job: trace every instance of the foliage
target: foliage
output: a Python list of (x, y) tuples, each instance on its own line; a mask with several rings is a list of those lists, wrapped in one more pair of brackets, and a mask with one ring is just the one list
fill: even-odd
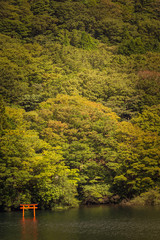
[(140, 196), (147, 204), (153, 192), (153, 202), (158, 203), (158, 195), (160, 170), (159, 129), (160, 80), (159, 67), (160, 54), (159, 11), (159, 0), (125, 0), (64, 0), (60, 1), (48, 0), (7, 0), (0, 3), (0, 95), (0, 136), (1, 140), (0, 161), (0, 205), (4, 208), (17, 208), (20, 202), (38, 202), (40, 207), (55, 209), (77, 206), (80, 201), (84, 203), (97, 203), (112, 202), (112, 198), (119, 199), (130, 199)]
[(92, 203), (96, 204), (109, 203), (110, 201), (110, 199), (112, 195), (111, 191), (110, 193), (109, 190), (110, 186), (104, 184), (100, 185), (96, 185), (98, 184), (94, 185), (88, 185), (84, 186), (83, 191), (83, 196), (85, 205), (86, 204), (91, 204), (89, 203), (94, 204)]
[(136, 195), (138, 195), (154, 187), (159, 186), (159, 182), (158, 180), (160, 172), (159, 163), (160, 152), (159, 145), (159, 136), (156, 131), (155, 133), (146, 131), (144, 132), (138, 127), (126, 122), (120, 123), (120, 127), (117, 131), (117, 135), (119, 143), (118, 153), (119, 161), (121, 163), (118, 174), (114, 177), (113, 188), (115, 192), (115, 189), (119, 195), (120, 193), (122, 197), (126, 197), (131, 198)]
[(122, 41), (121, 46), (120, 44), (118, 52), (121, 54), (127, 55), (136, 54), (141, 54), (145, 53), (145, 48), (143, 43), (141, 39), (139, 38), (129, 38), (131, 39)]
[(151, 189), (147, 192), (146, 192), (143, 193), (139, 196), (130, 201), (130, 203), (128, 204), (134, 205), (138, 205), (142, 206), (147, 205), (147, 206), (149, 205), (153, 206), (154, 205), (159, 205), (160, 203), (160, 195), (159, 190), (155, 189)]
[(78, 202), (75, 198), (76, 194), (77, 175), (77, 171), (69, 170), (64, 164), (62, 155), (59, 149), (51, 147), (50, 145), (39, 138), (38, 133), (33, 130), (27, 130), (23, 116), (24, 114), (24, 110), (11, 108), (6, 110), (7, 123), (9, 123), (6, 129), (3, 129), (3, 133), (1, 137), (1, 152), (0, 150), (1, 162), (0, 175), (1, 195), (0, 202), (3, 208), (18, 207), (21, 202), (25, 203), (38, 202), (41, 207), (51, 208), (58, 203), (68, 206), (73, 206)]
[(142, 128), (143, 130), (148, 131), (160, 133), (160, 124), (159, 126), (160, 118), (160, 107), (159, 105), (155, 105), (151, 107), (147, 107), (143, 109), (142, 114), (140, 114), (131, 121), (136, 124)]

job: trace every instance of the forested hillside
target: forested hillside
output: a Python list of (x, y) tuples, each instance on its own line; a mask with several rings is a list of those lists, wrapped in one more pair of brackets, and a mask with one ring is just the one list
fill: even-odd
[(118, 203), (127, 201), (143, 204), (160, 204), (160, 0), (63, 0), (59, 1), (47, 0), (0, 0), (0, 109), (1, 113), (0, 130), (0, 209), (16, 209), (20, 203), (38, 203), (41, 208), (55, 209), (73, 207), (83, 204)]

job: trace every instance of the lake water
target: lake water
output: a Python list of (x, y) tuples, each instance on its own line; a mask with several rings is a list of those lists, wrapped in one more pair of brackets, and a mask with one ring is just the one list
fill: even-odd
[(0, 213), (0, 240), (153, 240), (160, 240), (160, 208), (152, 207), (139, 208), (123, 207), (100, 206), (98, 207), (86, 207), (59, 212), (37, 210), (35, 219), (34, 220), (32, 210), (28, 211), (25, 211), (25, 217), (23, 220), (21, 211), (5, 213), (3, 212)]

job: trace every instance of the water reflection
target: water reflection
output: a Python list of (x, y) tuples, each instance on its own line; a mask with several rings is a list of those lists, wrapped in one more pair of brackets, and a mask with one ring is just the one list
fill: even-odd
[(38, 231), (37, 227), (38, 221), (36, 218), (37, 217), (29, 218), (22, 217), (21, 222), (20, 220), (21, 226), (21, 240), (38, 240)]
[(36, 218), (32, 218), (32, 213), (26, 211), (25, 218), (22, 218), (22, 212), (0, 213), (0, 240), (49, 240), (114, 240), (159, 240), (160, 232), (160, 208), (135, 208), (104, 206), (98, 207), (85, 207), (61, 212), (43, 211), (37, 211)]

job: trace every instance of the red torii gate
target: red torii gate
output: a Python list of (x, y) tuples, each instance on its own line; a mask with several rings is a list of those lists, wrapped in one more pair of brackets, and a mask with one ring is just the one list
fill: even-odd
[(24, 216), (24, 210), (26, 209), (33, 209), (33, 213), (35, 218), (35, 209), (39, 208), (36, 206), (39, 204), (20, 204), (20, 209), (22, 209), (23, 211), (23, 218)]

